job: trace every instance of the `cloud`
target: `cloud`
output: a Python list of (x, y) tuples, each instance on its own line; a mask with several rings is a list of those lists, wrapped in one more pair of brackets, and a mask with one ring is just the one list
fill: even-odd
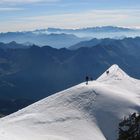
[[(140, 10), (124, 10), (118, 9), (120, 10), (94, 10), (83, 12), (78, 13), (62, 14), (38, 16), (32, 17), (28, 17), (22, 18), (23, 21), (27, 21), (29, 23), (34, 23), (34, 27), (36, 23), (37, 27), (38, 25), (47, 26), (61, 27), (68, 28), (76, 28), (88, 26), (95, 26), (112, 25), (116, 25), (125, 26), (130, 25), (131, 19), (136, 19), (132, 21), (135, 23), (137, 18), (137, 23), (139, 23), (140, 23), (140, 21), (138, 21), (138, 17), (140, 16)], [(135, 25), (136, 23), (134, 24)]]
[(7, 4), (5, 3), (12, 4), (19, 4), (32, 3), (38, 3), (42, 2), (49, 3), (60, 1), (61, 0), (0, 0), (1, 5), (2, 4)]
[[(138, 9), (120, 9), (118, 10), (93, 10), (82, 12), (76, 13), (60, 14), (46, 15), (48, 14), (41, 16), (35, 16), (23, 17), (15, 19), (11, 19), (13, 20), (8, 22), (10, 23), (0, 23), (0, 31), (5, 31), (10, 30), (8, 31), (27, 30), (33, 30), (39, 28), (55, 27), (68, 28), (80, 28), (85, 27), (102, 26), (111, 25), (115, 26), (134, 27), (140, 27), (140, 18), (139, 20), (140, 14), (140, 10)], [(5, 26), (5, 30), (4, 28)]]
[(25, 9), (21, 8), (19, 8), (13, 7), (15, 8), (11, 7), (12, 8), (7, 7), (3, 7), (3, 9), (1, 6), (0, 11), (0, 12), (4, 12), (13, 11), (21, 11)]

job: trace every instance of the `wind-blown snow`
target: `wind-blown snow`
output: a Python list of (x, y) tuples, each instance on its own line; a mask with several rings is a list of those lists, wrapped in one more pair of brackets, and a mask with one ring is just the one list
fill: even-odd
[(0, 120), (0, 140), (116, 140), (118, 131), (118, 124), (121, 119), (125, 116), (131, 113), (135, 112), (140, 111), (140, 81), (130, 77), (124, 72), (116, 65), (114, 65), (109, 69), (109, 73), (107, 76), (106, 72), (102, 75), (95, 81), (90, 81), (88, 85), (82, 83), (76, 86), (61, 92), (57, 93), (38, 102), (19, 111)]

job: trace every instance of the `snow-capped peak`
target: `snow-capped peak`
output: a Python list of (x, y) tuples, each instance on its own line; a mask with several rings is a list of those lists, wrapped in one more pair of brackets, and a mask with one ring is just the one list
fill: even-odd
[(140, 111), (140, 81), (130, 77), (121, 70), (117, 65), (113, 65), (109, 70), (109, 74), (104, 73), (98, 80), (94, 81), (89, 81), (89, 84), (82, 83), (69, 89), (63, 91), (55, 94), (44, 99), (21, 110), (0, 120), (0, 139), (5, 140), (86, 140), (94, 140), (92, 139), (101, 140), (116, 140), (118, 132), (118, 125), (121, 119), (130, 113)]
[(122, 80), (130, 77), (116, 64), (115, 64), (113, 65), (102, 74), (97, 80), (98, 81), (108, 81), (112, 82), (112, 80)]

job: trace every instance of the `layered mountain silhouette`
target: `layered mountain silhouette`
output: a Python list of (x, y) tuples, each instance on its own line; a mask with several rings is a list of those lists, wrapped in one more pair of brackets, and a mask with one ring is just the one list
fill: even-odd
[(48, 45), (53, 47), (58, 48), (68, 47), (77, 43), (83, 40), (85, 40), (85, 38), (80, 38), (74, 35), (70, 34), (63, 34), (65, 33), (57, 34), (53, 33), (49, 34), (43, 33), (37, 33), (30, 31), (26, 32), (14, 32), (0, 33), (0, 42), (8, 43), (11, 42), (15, 41), (16, 42), (20, 44), (24, 44), (24, 45), (28, 43), (29, 44), (35, 44), (41, 46)]
[(113, 26), (100, 26), (102, 27), (96, 26), (98, 27), (89, 27), (85, 28), (73, 29), (68, 29), (54, 28), (48, 28), (47, 30), (43, 29), (45, 30), (39, 30), (42, 31), (47, 31), (52, 33), (53, 32), (59, 33), (57, 32), (65, 33), (69, 33), (84, 32), (88, 32), (89, 33), (94, 32), (98, 33), (96, 32), (125, 32), (138, 31), (138, 28), (137, 30), (135, 29), (121, 27)]
[(76, 44), (69, 47), (70, 50), (74, 50), (84, 47), (93, 47), (99, 45), (110, 45), (108, 46), (112, 45), (116, 45), (118, 44), (122, 46), (129, 46), (127, 47), (132, 46), (136, 47), (134, 46), (139, 46), (140, 42), (140, 37), (135, 37), (137, 38), (132, 38), (116, 39), (112, 39), (108, 38), (100, 39), (94, 38), (90, 40), (84, 41), (82, 41)]
[(98, 26), (96, 27), (91, 27), (75, 29), (67, 29), (55, 28), (51, 28), (39, 30), (36, 32), (41, 32), (58, 33), (63, 33), (72, 34), (82, 37), (89, 37), (89, 36), (93, 38), (118, 38), (131, 37), (135, 37), (140, 35), (140, 30), (138, 29), (134, 29), (121, 27), (111, 26), (104, 26), (98, 27)]
[(70, 50), (74, 50), (84, 47), (92, 47), (97, 45), (101, 43), (103, 39), (99, 39), (95, 38), (90, 40), (84, 41), (78, 42), (78, 43), (73, 45), (69, 47)]
[(101, 27), (90, 27), (78, 29), (65, 29), (55, 28), (39, 29), (32, 31), (13, 32), (0, 33), (0, 42), (8, 43), (14, 41), (20, 44), (22, 44), (28, 46), (34, 44), (41, 46), (47, 46), (45, 45), (51, 46), (55, 48), (67, 48), (76, 44), (82, 41), (84, 41), (88, 40), (92, 38), (116, 38), (116, 39), (120, 38), (131, 37), (135, 37), (140, 35), (140, 30), (138, 29), (125, 28), (121, 27), (108, 26), (105, 26)]
[(41, 99), (61, 90), (65, 89), (81, 82), (85, 80), (86, 75), (95, 79), (104, 71), (110, 66), (115, 63), (117, 64), (130, 75), (136, 78), (140, 78), (140, 71), (139, 73), (140, 65), (140, 38), (127, 38), (123, 40), (104, 39), (104, 41), (92, 47), (84, 47), (74, 50), (65, 49), (65, 48), (60, 49), (56, 49), (48, 46), (40, 47), (34, 45), (28, 48), (16, 48), (12, 49), (10, 48), (6, 49), (0, 48), (0, 99), (5, 101), (6, 100), (17, 100), (26, 99), (31, 101), (35, 101)]
[(0, 48), (5, 49), (14, 49), (18, 48), (17, 49), (22, 48), (25, 49), (23, 48), (28, 48), (33, 45), (28, 43), (29, 42), (22, 44), (18, 43), (14, 41), (7, 43), (0, 42)]

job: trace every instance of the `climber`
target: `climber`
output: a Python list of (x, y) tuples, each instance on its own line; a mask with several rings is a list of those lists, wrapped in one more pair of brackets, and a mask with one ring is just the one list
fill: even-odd
[(86, 81), (86, 85), (88, 85), (89, 77), (87, 75), (85, 79)]
[(107, 70), (106, 72), (107, 76), (109, 74), (109, 70)]

